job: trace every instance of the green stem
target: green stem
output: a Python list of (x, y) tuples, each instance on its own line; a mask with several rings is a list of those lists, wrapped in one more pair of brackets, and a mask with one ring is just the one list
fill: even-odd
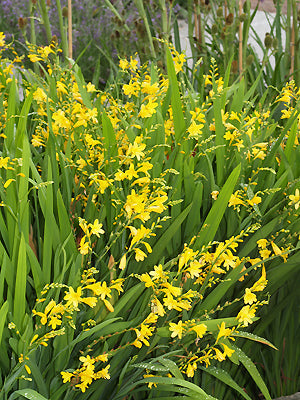
[(49, 18), (46, 5), (45, 0), (41, 0), (41, 11), (43, 22), (45, 29), (48, 42), (50, 43), (52, 39), (52, 35)]
[(59, 25), (62, 43), (62, 48), (64, 56), (64, 57), (68, 57), (68, 48), (66, 31), (63, 18), (61, 5), (60, 0), (56, 0), (57, 10), (58, 11)]
[(34, 6), (32, 2), (32, 0), (30, 0), (29, 5), (30, 24), (30, 42), (34, 45), (36, 45), (36, 36), (35, 32), (34, 15)]
[(148, 21), (142, 0), (134, 0), (136, 6), (140, 15), (142, 18), (144, 22), (148, 38), (150, 47), (151, 54), (152, 58), (156, 59), (156, 54), (153, 43), (153, 39), (151, 33)]

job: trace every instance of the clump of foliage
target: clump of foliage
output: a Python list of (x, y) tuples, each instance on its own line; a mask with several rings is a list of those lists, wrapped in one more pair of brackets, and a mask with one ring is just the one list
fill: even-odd
[[(79, 398), (85, 391), (92, 399), (133, 397), (142, 390), (141, 397), (152, 396), (146, 384), (158, 395), (180, 393), (184, 387), (187, 396), (206, 396), (205, 391), (213, 394), (215, 390), (198, 383), (205, 373), (213, 375), (245, 398), (250, 398), (228, 372), (232, 364), (243, 364), (266, 398), (271, 398), (254, 364), (234, 340), (242, 336), (271, 345), (272, 343), (243, 330), (256, 321), (258, 309), (269, 301), (266, 291), (267, 279), (274, 285), (274, 270), (281, 268), (280, 280), (286, 279), (285, 271), (294, 271), (299, 243), (299, 167), (294, 161), (299, 157), (298, 112), (299, 90), (290, 81), (272, 104), (253, 104), (251, 92), (245, 92), (244, 82), (229, 86), (229, 71), (222, 77), (213, 59), (209, 74), (203, 76), (203, 93), (195, 93), (182, 74), (185, 56), (166, 46), (167, 75), (153, 64), (140, 64), (135, 58), (121, 59), (116, 83), (104, 92), (84, 80), (75, 63), (70, 70), (61, 66), (55, 41), (46, 47), (30, 47), (29, 60), (42, 70), (42, 76), (22, 68), (20, 59), (0, 35), (1, 65), (0, 73), (1, 85), (1, 214), (0, 330), (2, 398), (30, 393), (52, 399)], [(4, 57), (8, 51), (16, 56), (13, 62)], [(278, 104), (285, 104), (284, 111), (278, 111)]]

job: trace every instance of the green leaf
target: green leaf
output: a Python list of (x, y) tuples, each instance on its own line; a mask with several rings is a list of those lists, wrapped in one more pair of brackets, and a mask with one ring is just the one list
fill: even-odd
[(121, 319), (122, 318), (113, 318), (108, 320), (107, 320), (95, 326), (87, 331), (82, 332), (71, 342), (70, 346), (73, 346), (78, 343), (92, 335), (99, 332), (100, 331), (105, 327), (110, 324), (114, 324), (112, 323), (114, 322)]
[(211, 241), (213, 240), (218, 229), (223, 216), (226, 209), (228, 205), (229, 200), (234, 189), (240, 174), (241, 168), (240, 163), (231, 173), (219, 194), (217, 199), (213, 205), (207, 217), (204, 222), (199, 236), (195, 242), (194, 248), (201, 249), (203, 245), (207, 245)]
[(267, 340), (263, 338), (253, 334), (249, 332), (237, 331), (239, 332), (234, 332), (233, 331), (232, 336), (240, 337), (252, 340), (269, 346), (276, 350), (278, 350), (278, 348), (272, 344), (272, 343)]
[[(153, 377), (145, 378), (134, 383), (126, 387), (126, 391), (127, 393), (131, 390), (135, 388), (139, 385), (147, 383), (154, 383), (160, 386), (169, 385), (171, 390), (175, 393), (184, 393), (188, 396), (194, 398), (198, 400), (217, 400), (216, 398), (209, 395), (202, 389), (193, 383), (181, 379), (165, 377), (161, 377)], [(122, 398), (123, 394), (124, 394), (122, 390), (118, 394), (117, 398)]]
[(4, 327), (6, 322), (6, 318), (9, 307), (9, 305), (8, 301), (5, 301), (0, 310), (0, 343), (1, 345), (2, 336)]
[(201, 367), (201, 366), (198, 368), (204, 371), (218, 379), (234, 389), (242, 395), (245, 399), (250, 400), (252, 399), (244, 392), (244, 391), (233, 379), (229, 374), (229, 373), (224, 370), (220, 368), (214, 367)]
[(22, 323), (25, 313), (25, 305), (27, 304), (26, 297), (27, 268), (26, 247), (24, 236), (22, 233), (20, 243), (18, 255), (17, 268), (16, 276), (13, 312), (14, 312), (14, 321), (18, 327), (22, 327)]
[(18, 390), (13, 393), (9, 398), (9, 400), (12, 400), (17, 398), (20, 396), (22, 396), (27, 399), (36, 400), (48, 400), (43, 396), (39, 394), (39, 393), (32, 389), (21, 389), (23, 390)]
[(156, 243), (153, 247), (152, 252), (147, 258), (147, 265), (151, 266), (156, 264), (160, 258), (161, 255), (165, 249), (167, 245), (181, 225), (186, 218), (190, 211), (192, 206), (192, 203), (182, 211), (163, 234), (160, 237)]
[(171, 102), (173, 113), (175, 136), (177, 142), (180, 138), (185, 131), (186, 127), (184, 116), (182, 108), (182, 104), (180, 96), (179, 88), (174, 65), (171, 53), (168, 47), (166, 45), (166, 54), (167, 64), (168, 76), (170, 84), (169, 86), (171, 89)]
[(253, 379), (256, 384), (259, 388), (264, 396), (266, 400), (271, 400), (271, 397), (267, 388), (264, 382), (255, 365), (249, 357), (239, 348), (237, 346), (231, 345), (231, 346), (235, 351), (240, 361), (244, 366), (247, 370)]
[(115, 136), (115, 133), (111, 122), (105, 112), (103, 112), (102, 115), (102, 124), (104, 140), (105, 145), (104, 148), (106, 150), (108, 158), (117, 155), (117, 144)]
[(15, 146), (15, 125), (16, 103), (16, 84), (14, 79), (10, 82), (10, 87), (8, 99), (8, 104), (6, 116), (6, 126), (4, 131), (5, 137), (4, 144), (9, 155), (12, 157), (14, 156)]

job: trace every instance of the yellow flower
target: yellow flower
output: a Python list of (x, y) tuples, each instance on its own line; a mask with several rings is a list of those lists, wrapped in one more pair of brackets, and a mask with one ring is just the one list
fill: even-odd
[(261, 197), (255, 194), (253, 198), (251, 200), (247, 200), (248, 204), (251, 206), (257, 205), (257, 204), (261, 203), (262, 199), (261, 201)]
[(196, 332), (197, 338), (202, 338), (206, 332), (207, 330), (207, 326), (204, 324), (198, 324), (200, 325), (196, 325), (190, 329), (194, 330)]
[(152, 116), (155, 112), (155, 110), (158, 105), (158, 103), (152, 101), (151, 97), (146, 105), (143, 103), (141, 106), (140, 112), (139, 112), (138, 116), (140, 116), (142, 118), (147, 118)]
[(133, 227), (129, 226), (131, 233), (133, 237), (131, 241), (130, 248), (130, 250), (133, 246), (135, 244), (139, 242), (143, 239), (148, 238), (150, 233), (151, 233), (151, 229), (145, 228), (142, 224), (141, 227), (142, 228), (136, 229)]
[(95, 363), (95, 359), (90, 357), (88, 354), (86, 357), (84, 356), (79, 357), (79, 360), (82, 362), (83, 366), (88, 367), (94, 364)]
[(73, 377), (73, 373), (69, 372), (62, 371), (61, 374), (63, 381), (63, 383), (70, 382), (72, 377)]
[(145, 283), (145, 287), (153, 287), (154, 289), (154, 284), (151, 278), (148, 273), (143, 273), (145, 274), (142, 274), (139, 278), (141, 281)]
[(101, 229), (103, 225), (101, 222), (100, 224), (97, 218), (94, 222), (94, 224), (89, 224), (89, 226), (91, 229), (90, 234), (95, 234), (99, 239), (100, 235), (105, 233), (103, 229)]
[(88, 285), (83, 288), (85, 289), (89, 289), (93, 291), (94, 295), (99, 296), (100, 296), (103, 301), (105, 298), (106, 297), (111, 297), (111, 289), (107, 287), (107, 283), (104, 281), (103, 283), (99, 282)]
[(152, 277), (153, 280), (159, 280), (159, 279), (163, 280), (167, 278), (167, 274), (166, 271), (165, 273), (161, 264), (157, 265), (159, 266), (154, 266), (154, 271), (152, 271), (149, 273)]
[(230, 358), (234, 352), (236, 350), (234, 350), (230, 348), (226, 345), (223, 343), (220, 344), (223, 346), (224, 350), (224, 356), (228, 356)]
[[(164, 287), (166, 287), (167, 288), (163, 290), (164, 292), (169, 293), (173, 296), (176, 297), (180, 296), (182, 291), (182, 288), (174, 286), (167, 282), (165, 282), (161, 285)], [(150, 273), (151, 275), (151, 272)]]
[(152, 312), (159, 315), (160, 316), (164, 316), (165, 312), (163, 306), (159, 300), (155, 297), (155, 298), (151, 300), (151, 308)]
[(264, 265), (262, 268), (262, 275), (260, 279), (252, 286), (251, 291), (263, 291), (266, 286), (268, 281), (266, 279), (266, 273)]
[(65, 113), (63, 110), (59, 109), (59, 110), (54, 113), (53, 113), (52, 117), (53, 119), (60, 128), (70, 129), (71, 127), (71, 122), (66, 118)]
[(174, 323), (169, 323), (169, 329), (172, 333), (171, 332), (171, 337), (173, 338), (177, 336), (180, 340), (182, 337), (183, 329), (183, 325), (182, 321), (179, 321), (178, 324)]
[(115, 289), (118, 291), (118, 295), (119, 293), (124, 291), (122, 287), (123, 281), (124, 283), (124, 279), (118, 278), (120, 279), (112, 280), (111, 282), (110, 289)]
[(189, 377), (193, 377), (194, 375), (194, 373), (197, 369), (197, 363), (195, 362), (191, 363), (189, 363), (186, 371), (186, 375)]
[(123, 90), (124, 94), (128, 96), (130, 99), (132, 95), (133, 96), (138, 97), (138, 95), (140, 88), (139, 84), (137, 82), (130, 80), (129, 84), (124, 84), (123, 86)]
[(140, 142), (141, 139), (136, 138), (133, 144), (129, 144), (128, 150), (127, 150), (126, 154), (127, 156), (132, 158), (136, 157), (138, 161), (145, 156), (145, 155), (143, 151), (146, 147), (146, 144)]
[(147, 256), (147, 254), (140, 249), (138, 248), (136, 248), (134, 249), (135, 253), (135, 258), (137, 262), (141, 261), (145, 261), (144, 260)]
[(97, 302), (97, 301), (96, 297), (85, 297), (87, 298), (82, 298), (82, 302), (88, 305), (89, 307), (94, 308), (96, 306)]
[(80, 253), (83, 255), (89, 254), (88, 253), (90, 249), (91, 251), (90, 245), (89, 247), (89, 242), (85, 242), (86, 236), (83, 236), (80, 242), (79, 249)]
[(296, 189), (295, 191), (295, 195), (290, 195), (289, 198), (291, 201), (287, 204), (290, 205), (294, 205), (297, 211), (300, 206), (300, 196), (299, 189)]
[(96, 357), (95, 356), (95, 361), (98, 362), (98, 361), (105, 362), (108, 360), (108, 354), (104, 354), (106, 353), (100, 355)]
[(119, 63), (119, 67), (124, 71), (124, 70), (128, 69), (129, 65), (128, 61), (125, 59), (120, 59)]
[[(148, 384), (148, 388), (150, 388), (151, 390), (152, 386), (157, 387), (157, 384), (154, 382), (149, 382)], [(144, 377), (142, 378), (151, 378), (156, 376), (152, 374), (146, 374), (142, 376)]]
[(216, 340), (216, 344), (221, 337), (227, 337), (231, 335), (229, 334), (231, 334), (233, 330), (229, 328), (225, 328), (225, 323), (224, 320), (221, 324), (220, 328), (219, 326), (219, 332)]
[(188, 262), (189, 261), (194, 259), (198, 253), (198, 251), (194, 252), (193, 250), (186, 246), (183, 252), (180, 256), (178, 266), (178, 272), (180, 272), (184, 265), (186, 265)]
[(8, 167), (9, 157), (6, 157), (4, 158), (0, 156), (0, 168), (2, 168), (7, 169)]
[(30, 61), (34, 63), (34, 62), (41, 61), (42, 59), (41, 57), (35, 54), (29, 54), (28, 57), (30, 60)]
[(260, 239), (257, 241), (258, 247), (259, 247), (263, 249), (265, 249), (268, 243), (269, 242), (265, 239)]
[(215, 358), (220, 362), (224, 361), (226, 359), (226, 355), (219, 350), (219, 349), (214, 347), (213, 349), (215, 350)]
[(95, 92), (96, 90), (95, 85), (94, 85), (90, 82), (88, 83), (86, 89), (87, 87), (87, 92), (90, 93)]
[(216, 200), (219, 194), (219, 191), (216, 190), (216, 191), (211, 192), (211, 197), (212, 195), (213, 200)]
[(243, 324), (243, 326), (248, 326), (248, 325), (253, 323), (253, 319), (255, 316), (256, 308), (254, 307), (250, 307), (248, 304), (241, 309), (236, 318), (237, 318), (239, 322)]
[(0, 32), (0, 47), (3, 47), (5, 44), (5, 36), (3, 32)]
[(187, 131), (189, 134), (189, 136), (187, 137), (191, 138), (198, 139), (202, 132), (201, 128), (202, 129), (204, 125), (203, 124), (199, 124), (199, 126), (193, 119), (192, 122), (190, 126), (187, 130)]
[(228, 206), (231, 207), (231, 206), (244, 205), (244, 203), (242, 199), (238, 196), (238, 192), (235, 192), (235, 193), (231, 195)]
[(31, 370), (27, 364), (24, 365), (24, 366), (28, 374), (31, 374)]
[(244, 302), (246, 304), (250, 304), (250, 305), (257, 301), (256, 295), (253, 293), (252, 293), (251, 289), (247, 288), (245, 289)]
[(109, 363), (106, 367), (96, 373), (95, 376), (96, 379), (110, 379), (110, 375), (108, 371), (109, 371), (110, 365)]
[(56, 316), (51, 315), (50, 318), (50, 322), (49, 320), (48, 326), (51, 326), (52, 329), (55, 330), (57, 326), (61, 325), (62, 323), (62, 321)]
[(260, 255), (263, 259), (266, 259), (270, 256), (271, 252), (271, 251), (265, 248), (266, 249), (263, 249), (259, 251)]
[(82, 301), (81, 295), (82, 291), (82, 287), (78, 287), (76, 293), (72, 287), (69, 287), (69, 292), (66, 292), (66, 294), (64, 297), (64, 298), (67, 302), (67, 306), (71, 304), (72, 304), (74, 308), (78, 308), (78, 304)]

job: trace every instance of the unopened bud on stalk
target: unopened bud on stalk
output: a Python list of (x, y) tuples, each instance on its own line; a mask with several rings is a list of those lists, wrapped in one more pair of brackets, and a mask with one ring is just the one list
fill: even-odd
[(246, 64), (248, 67), (253, 63), (254, 59), (254, 58), (253, 54), (249, 54), (246, 59)]
[(18, 22), (19, 28), (22, 30), (26, 28), (28, 21), (26, 17), (25, 18), (21, 17), (19, 17)]
[(275, 51), (278, 47), (278, 39), (277, 38), (273, 38), (272, 46)]
[(239, 17), (240, 22), (244, 22), (246, 19), (246, 14), (244, 13), (242, 13)]
[(222, 7), (218, 7), (217, 12), (216, 13), (218, 17), (222, 17), (223, 15), (223, 8)]
[(214, 35), (217, 33), (218, 29), (216, 24), (213, 24), (211, 28), (211, 32), (213, 36)]
[(233, 13), (231, 13), (226, 17), (226, 21), (225, 21), (227, 25), (231, 25), (233, 22), (234, 18)]
[(37, 2), (37, 0), (31, 0), (31, 2), (34, 6)]
[(236, 74), (238, 70), (238, 64), (237, 60), (233, 60), (231, 66), (231, 72), (234, 74)]
[(266, 33), (264, 41), (264, 44), (267, 49), (270, 49), (272, 47), (273, 41), (273, 40), (270, 34), (268, 33)]
[(47, 0), (46, 4), (49, 8), (51, 5), (51, 0)]
[(67, 18), (68, 16), (68, 11), (67, 7), (63, 7), (62, 9), (62, 13), (63, 17)]
[(57, 46), (58, 42), (58, 39), (56, 35), (53, 35), (51, 39), (51, 43), (55, 46)]
[(246, 0), (243, 5), (243, 9), (244, 13), (248, 13), (250, 10), (250, 1)]

